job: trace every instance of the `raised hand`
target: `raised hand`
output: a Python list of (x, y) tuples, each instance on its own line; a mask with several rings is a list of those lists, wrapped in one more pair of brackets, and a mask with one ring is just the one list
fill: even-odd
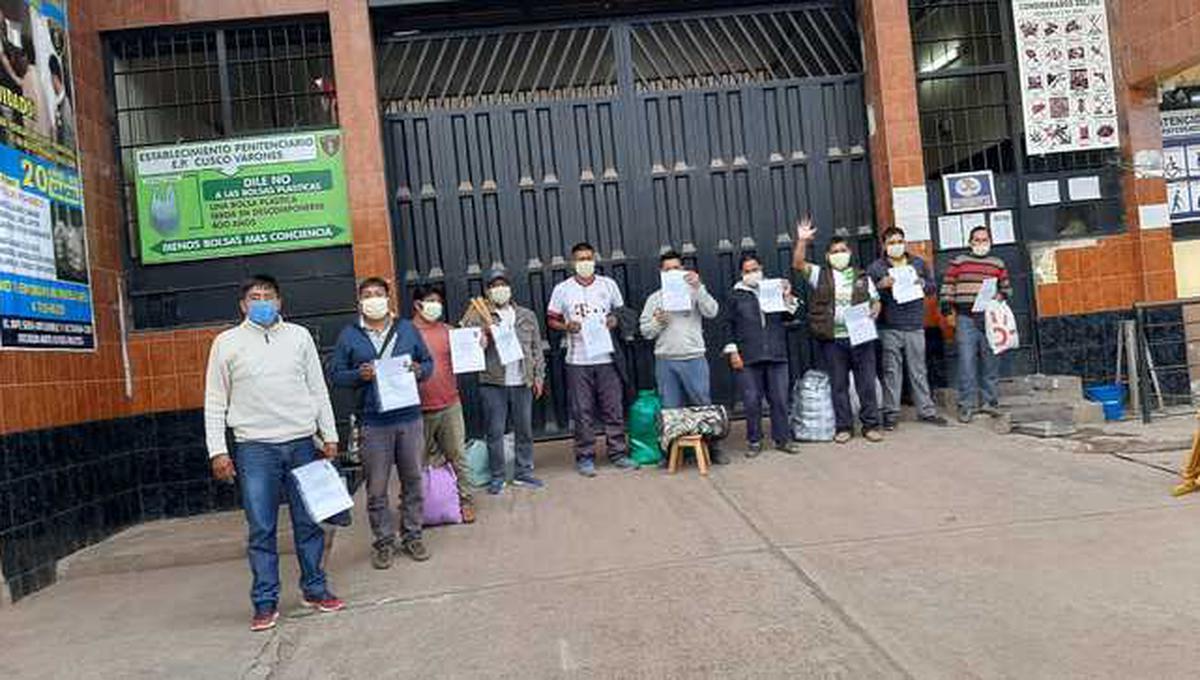
[(806, 216), (798, 221), (796, 230), (797, 240), (803, 242), (807, 242), (813, 240), (816, 234), (816, 230), (813, 226), (811, 216)]

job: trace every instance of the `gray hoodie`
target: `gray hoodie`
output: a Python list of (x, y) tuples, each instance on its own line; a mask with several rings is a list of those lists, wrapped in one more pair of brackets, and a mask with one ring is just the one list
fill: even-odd
[(718, 303), (702, 284), (693, 296), (693, 306), (691, 311), (683, 312), (670, 312), (668, 324), (660, 324), (655, 318), (655, 312), (661, 308), (661, 290), (654, 292), (647, 300), (640, 317), (640, 331), (644, 338), (655, 340), (655, 357), (668, 360), (687, 360), (704, 357), (706, 349), (703, 333), (702, 320), (716, 317), (719, 310)]

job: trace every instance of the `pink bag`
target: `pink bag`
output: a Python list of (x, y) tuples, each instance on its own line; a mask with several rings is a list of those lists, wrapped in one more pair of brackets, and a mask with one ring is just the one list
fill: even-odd
[(423, 474), (423, 489), (424, 493), (423, 510), (423, 526), (431, 526), (461, 523), (462, 519), (456, 477), (451, 465), (448, 463), (441, 466), (426, 467)]

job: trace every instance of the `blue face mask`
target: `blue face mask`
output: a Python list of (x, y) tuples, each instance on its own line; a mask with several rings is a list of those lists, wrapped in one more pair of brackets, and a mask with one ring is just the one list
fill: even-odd
[(277, 300), (250, 300), (247, 306), (247, 317), (251, 322), (264, 327), (272, 326), (279, 318), (279, 308)]

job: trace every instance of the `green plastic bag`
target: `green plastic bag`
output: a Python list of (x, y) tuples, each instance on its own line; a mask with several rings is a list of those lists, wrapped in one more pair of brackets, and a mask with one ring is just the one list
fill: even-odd
[(661, 410), (661, 401), (655, 390), (641, 390), (631, 407), (628, 420), (628, 434), (630, 457), (640, 465), (657, 465), (663, 457), (659, 446), (658, 429), (658, 417)]

